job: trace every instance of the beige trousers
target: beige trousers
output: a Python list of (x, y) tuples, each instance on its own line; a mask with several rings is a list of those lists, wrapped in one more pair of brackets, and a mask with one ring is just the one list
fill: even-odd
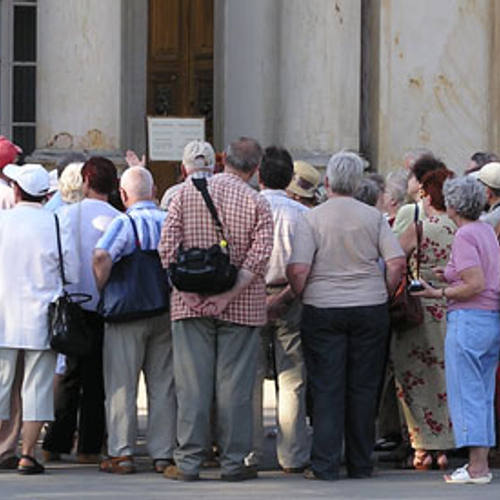
[(0, 421), (0, 462), (16, 455), (16, 451), (20, 436), (22, 424), (22, 408), (21, 391), (24, 367), (24, 356), (18, 356), (16, 365), (15, 374), (10, 396), (10, 420)]
[(172, 344), (169, 313), (165, 313), (156, 317), (124, 323), (106, 323), (104, 340), (103, 357), (104, 380), (106, 397), (106, 415), (108, 435), (108, 455), (113, 456), (133, 455), (137, 436), (137, 396), (140, 371), (144, 372), (148, 402), (148, 420), (146, 442), (148, 453), (153, 459), (172, 458), (176, 442), (176, 405), (173, 375)]
[(277, 383), (277, 456), (279, 464), (284, 468), (296, 468), (308, 465), (310, 449), (307, 432), (306, 417), (306, 373), (301, 344), (300, 329), (301, 306), (299, 301), (294, 301), (288, 308), (284, 316), (263, 328), (260, 335), (257, 374), (254, 392), (254, 452), (257, 463), (262, 456), (264, 435), (263, 420), (263, 384), (265, 376), (268, 371), (268, 364), (267, 347), (271, 341), (274, 345), (274, 361), (278, 378)]

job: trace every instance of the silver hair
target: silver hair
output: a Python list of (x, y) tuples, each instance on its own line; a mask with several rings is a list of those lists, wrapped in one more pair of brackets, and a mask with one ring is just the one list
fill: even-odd
[(443, 186), (443, 193), (446, 207), (454, 209), (459, 216), (465, 219), (474, 221), (478, 219), (483, 211), (487, 202), (486, 193), (483, 185), (478, 181), (470, 176), (460, 177), (446, 180)]
[(225, 163), (237, 170), (246, 173), (252, 172), (260, 163), (263, 153), (262, 147), (260, 145), (256, 140), (242, 136), (241, 138), (231, 143), (226, 147), (225, 154)]
[(326, 170), (326, 175), (328, 179), (330, 190), (336, 193), (351, 196), (353, 196), (363, 175), (364, 166), (363, 161), (360, 156), (355, 153), (343, 150), (333, 155), (328, 162)]
[(371, 206), (375, 207), (377, 203), (382, 190), (378, 183), (372, 179), (368, 177), (364, 177), (360, 181), (356, 190), (354, 194), (354, 198), (361, 202)]
[(398, 205), (403, 204), (406, 198), (407, 191), (408, 177), (408, 172), (401, 170), (389, 173), (386, 180), (386, 191), (390, 199)]

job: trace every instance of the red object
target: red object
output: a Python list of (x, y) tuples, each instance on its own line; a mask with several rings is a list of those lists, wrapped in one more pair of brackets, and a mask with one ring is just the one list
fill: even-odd
[(3, 136), (0, 136), (0, 170), (4, 167), (9, 164), (14, 163), (18, 155), (18, 154), (22, 153), (22, 149)]

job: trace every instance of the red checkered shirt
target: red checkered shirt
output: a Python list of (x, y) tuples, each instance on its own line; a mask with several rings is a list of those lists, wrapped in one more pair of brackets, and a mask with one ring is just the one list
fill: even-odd
[[(231, 262), (239, 268), (244, 268), (255, 274), (255, 278), (248, 288), (232, 301), (217, 319), (244, 325), (257, 326), (267, 324), (265, 274), (273, 246), (273, 223), (272, 214), (267, 200), (236, 175), (224, 173), (216, 175), (208, 180), (208, 189), (219, 215), (229, 247)], [(185, 249), (193, 247), (207, 248), (220, 241), (214, 221), (200, 193), (188, 179), (170, 204), (167, 218), (163, 227), (159, 250), (164, 267), (175, 261), (178, 247), (182, 243)], [(199, 317), (200, 315), (186, 306), (182, 300), (178, 291), (174, 289), (171, 306), (171, 320)]]

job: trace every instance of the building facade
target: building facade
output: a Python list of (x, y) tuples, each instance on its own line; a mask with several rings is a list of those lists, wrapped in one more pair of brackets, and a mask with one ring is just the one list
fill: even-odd
[[(491, 0), (31, 0), (0, 0), (0, 132), (21, 143), (33, 159), (50, 162), (70, 149), (87, 149), (119, 159), (128, 148), (146, 153), (146, 115), (206, 116), (208, 137), (220, 151), (228, 141), (242, 135), (254, 136), (264, 144), (279, 143), (290, 149), (295, 156), (323, 166), (331, 153), (343, 147), (361, 151), (378, 171), (386, 172), (400, 165), (403, 152), (418, 146), (430, 148), (459, 173), (476, 150), (500, 151), (500, 57), (500, 2)], [(173, 165), (152, 166), (161, 185), (171, 183), (175, 177)]]

